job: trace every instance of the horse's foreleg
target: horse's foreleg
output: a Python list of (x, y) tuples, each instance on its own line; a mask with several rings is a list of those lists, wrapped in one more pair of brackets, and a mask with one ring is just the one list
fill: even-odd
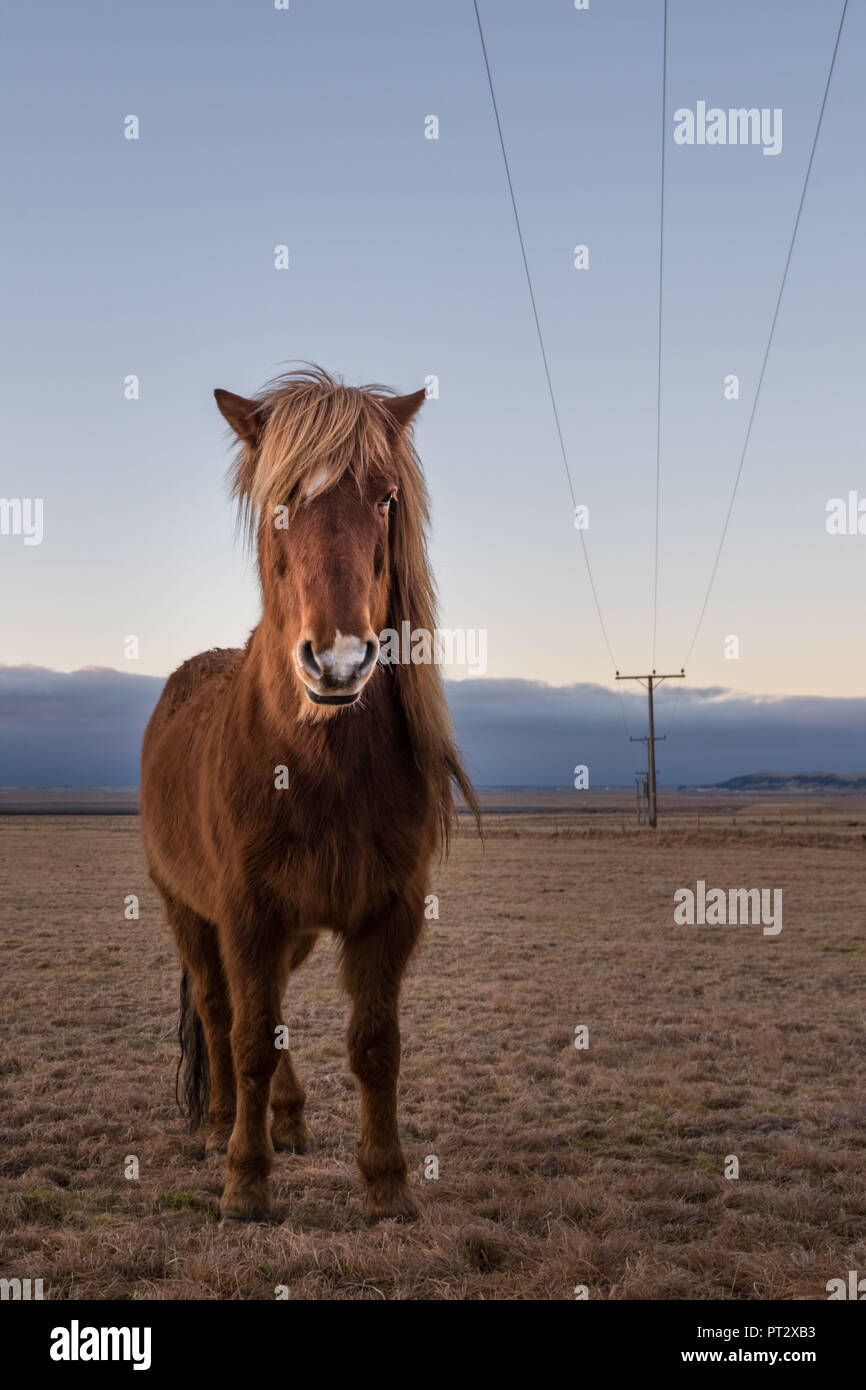
[(389, 913), (367, 921), (360, 931), (343, 936), (343, 979), (353, 1005), (347, 1038), (349, 1061), (359, 1086), (361, 1114), (357, 1161), (366, 1188), (365, 1213), (370, 1221), (388, 1217), (411, 1219), (417, 1214), (417, 1206), (408, 1189), (406, 1160), (399, 1139), (397, 1120), (397, 1087), (400, 1061), (399, 992), (403, 973), (422, 926), (422, 908), (401, 900), (393, 905)]
[(224, 1217), (262, 1221), (272, 1214), (269, 1179), (275, 1153), (268, 1129), (270, 1084), (278, 1063), (277, 1030), (280, 1023), (281, 985), (284, 975), (285, 946), (279, 929), (269, 922), (241, 926), (237, 924), (221, 940), (224, 965), (231, 998), (233, 1017), (231, 1042), (237, 1086), (237, 1113), (227, 1153), (227, 1179), (219, 1207)]

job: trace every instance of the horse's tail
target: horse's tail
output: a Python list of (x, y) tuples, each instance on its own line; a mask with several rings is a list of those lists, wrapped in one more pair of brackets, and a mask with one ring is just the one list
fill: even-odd
[(187, 971), (183, 970), (180, 989), (180, 1011), (178, 1027), (178, 1038), (180, 1053), (176, 1076), (176, 1100), (181, 1112), (187, 1115), (192, 1130), (199, 1128), (205, 1121), (209, 1103), (210, 1081), (208, 1055), (201, 1020), (192, 1002), (190, 977)]

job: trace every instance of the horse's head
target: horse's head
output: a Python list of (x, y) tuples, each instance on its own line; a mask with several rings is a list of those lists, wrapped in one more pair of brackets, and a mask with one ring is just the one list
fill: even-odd
[(217, 390), (217, 405), (244, 445), (235, 472), (235, 490), (258, 533), (258, 549), (265, 617), (280, 647), (281, 667), (295, 681), (304, 705), (322, 716), (356, 702), (378, 664), (380, 632), (389, 619), (397, 511), (403, 507), (424, 511), (423, 486), (404, 432), (424, 399), (424, 391), (400, 398), (344, 386), (317, 371), (288, 377), (256, 401)]

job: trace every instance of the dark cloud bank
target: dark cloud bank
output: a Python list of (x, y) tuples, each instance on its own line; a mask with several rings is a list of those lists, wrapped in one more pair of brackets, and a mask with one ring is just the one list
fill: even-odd
[[(478, 679), (447, 684), (457, 734), (475, 781), (480, 785), (567, 786), (576, 763), (589, 766), (591, 786), (631, 784), (633, 773), (645, 763), (645, 745), (628, 743), (628, 734), (645, 734), (646, 697), (636, 690), (621, 693), (590, 684), (556, 687), (530, 681)], [(164, 679), (99, 668), (64, 673), (42, 668), (0, 666), (0, 786), (137, 786), (141, 736)], [(811, 697), (760, 697), (737, 695), (723, 689), (690, 690), (687, 686), (661, 690), (657, 702), (657, 733), (669, 735), (658, 751), (660, 781), (666, 785), (701, 785), (741, 774), (765, 771), (861, 772), (866, 766), (866, 700)]]

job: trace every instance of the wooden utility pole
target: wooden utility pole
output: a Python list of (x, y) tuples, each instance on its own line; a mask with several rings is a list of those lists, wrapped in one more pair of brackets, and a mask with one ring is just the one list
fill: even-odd
[(685, 678), (684, 668), (678, 673), (668, 673), (660, 675), (655, 671), (649, 674), (637, 675), (621, 675), (617, 670), (616, 680), (635, 680), (644, 685), (648, 692), (648, 736), (643, 738), (631, 738), (630, 741), (647, 742), (648, 758), (648, 771), (647, 775), (649, 810), (649, 823), (652, 828), (657, 827), (657, 793), (656, 782), (655, 741), (665, 741), (666, 736), (656, 736), (654, 732), (654, 704), (653, 699), (654, 689), (666, 679)]

